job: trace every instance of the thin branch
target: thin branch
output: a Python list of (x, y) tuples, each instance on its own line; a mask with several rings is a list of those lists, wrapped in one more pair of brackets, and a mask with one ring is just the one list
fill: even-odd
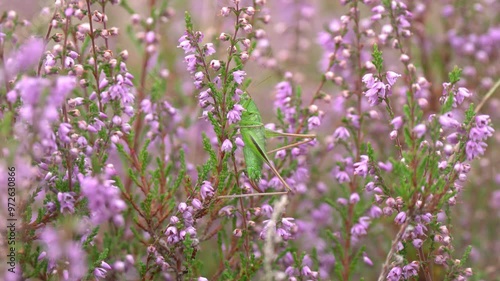
[(496, 83), (494, 85), (483, 98), (476, 108), (475, 111), (476, 115), (479, 112), (489, 98), (491, 98), (498, 88), (499, 86), (500, 88), (500, 79), (498, 79)]

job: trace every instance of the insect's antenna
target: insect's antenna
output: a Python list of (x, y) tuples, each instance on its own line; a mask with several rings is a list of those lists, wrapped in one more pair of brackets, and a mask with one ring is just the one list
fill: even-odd
[(300, 145), (305, 144), (312, 141), (312, 139), (308, 139), (306, 140), (291, 144), (281, 147), (268, 151), (267, 150), (267, 154), (271, 154), (278, 151), (295, 147)]
[(251, 100), (252, 98), (252, 97), (250, 93), (249, 94), (248, 90), (245, 90), (244, 94), (245, 93)]
[(228, 195), (218, 196), (218, 198), (242, 198), (249, 197), (264, 196), (283, 195), (289, 193), (287, 192), (270, 192), (268, 193), (252, 193), (246, 194), (232, 195)]

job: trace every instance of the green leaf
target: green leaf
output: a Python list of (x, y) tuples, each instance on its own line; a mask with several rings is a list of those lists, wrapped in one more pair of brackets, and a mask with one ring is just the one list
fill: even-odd
[(372, 58), (372, 62), (375, 66), (379, 74), (382, 73), (383, 67), (383, 60), (382, 53), (379, 49), (377, 44), (375, 44), (373, 45)]
[(454, 93), (450, 91), (447, 96), (446, 100), (441, 109), (441, 112), (442, 114), (447, 112), (449, 111), (453, 108), (454, 94)]
[(465, 113), (465, 119), (464, 123), (468, 125), (471, 123), (474, 118), (476, 114), (475, 112), (475, 108), (474, 104), (471, 103), (468, 109)]
[(145, 170), (147, 167), (151, 159), (149, 156), (148, 147), (151, 141), (151, 140), (149, 137), (145, 142), (143, 146), (139, 155), (139, 160), (141, 164), (141, 174), (144, 174)]
[(219, 121), (214, 117), (213, 113), (209, 112), (207, 116), (211, 123), (215, 133), (219, 136), (222, 135), (221, 127)]
[(217, 157), (216, 153), (213, 149), (210, 142), (209, 138), (207, 137), (205, 133), (202, 133), (203, 145), (204, 150), (209, 154), (209, 162), (207, 163), (212, 170), (215, 170), (217, 161)]
[(176, 191), (179, 187), (186, 174), (187, 169), (186, 166), (185, 157), (185, 153), (183, 149), (180, 149), (179, 154), (179, 161), (181, 165), (181, 169), (178, 174), (178, 176), (175, 182), (174, 183), (173, 190)]
[(148, 217), (150, 217), (151, 213), (151, 205), (153, 200), (153, 196), (152, 193), (148, 193), (145, 200), (142, 202), (141, 203), (141, 208)]
[(456, 66), (455, 66), (453, 70), (449, 73), (449, 80), (451, 84), (455, 84), (460, 81), (461, 76), (462, 72), (462, 69)]
[(191, 16), (187, 10), (185, 13), (185, 22), (186, 28), (189, 33), (192, 33), (193, 31), (193, 25)]
[(137, 268), (139, 272), (140, 276), (144, 277), (146, 273), (147, 268), (145, 264), (141, 261), (139, 261), (137, 265)]
[(98, 259), (95, 261), (94, 266), (96, 266), (96, 267), (101, 265), (101, 262), (107, 258), (109, 252), (109, 248), (105, 248), (99, 255)]
[(91, 246), (90, 244), (94, 239), (97, 235), (99, 230), (99, 225), (92, 230), (92, 231), (87, 237), (85, 241), (83, 243), (82, 248), (87, 250), (89, 246)]

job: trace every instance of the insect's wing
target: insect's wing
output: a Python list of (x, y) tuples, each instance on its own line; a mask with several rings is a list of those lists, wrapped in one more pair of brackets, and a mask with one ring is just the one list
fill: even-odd
[(245, 145), (243, 148), (244, 157), (247, 171), (248, 175), (251, 180), (258, 181), (261, 177), (261, 173), (263, 164), (263, 160), (260, 156), (257, 149), (252, 141), (251, 137), (253, 128), (240, 128), (240, 132)]

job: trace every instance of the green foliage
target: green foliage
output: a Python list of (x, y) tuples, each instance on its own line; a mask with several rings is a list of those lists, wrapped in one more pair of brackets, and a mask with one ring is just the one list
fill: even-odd
[(95, 260), (94, 265), (96, 267), (100, 266), (102, 261), (104, 261), (108, 256), (109, 252), (109, 248), (105, 248), (99, 255), (97, 259)]
[(82, 245), (82, 248), (85, 250), (89, 250), (87, 249), (93, 245), (89, 244), (92, 242), (97, 235), (99, 231), (99, 226), (93, 228), (91, 233), (89, 234), (85, 240)]
[(139, 160), (141, 164), (141, 175), (143, 175), (151, 160), (151, 158), (148, 151), (150, 142), (151, 142), (151, 139), (147, 138), (139, 154)]
[[(137, 270), (138, 270), (141, 277), (145, 277), (145, 276), (147, 272), (147, 267), (142, 261), (138, 261), (137, 266)], [(142, 279), (146, 280), (145, 278)]]
[(450, 72), (449, 73), (449, 80), (451, 84), (455, 84), (460, 81), (461, 76), (462, 72), (462, 69), (455, 66), (453, 70)]
[(464, 124), (469, 125), (470, 125), (474, 118), (476, 114), (475, 111), (475, 107), (473, 103), (471, 103), (468, 109), (465, 113), (465, 117)]
[(372, 58), (372, 62), (375, 66), (379, 75), (382, 73), (383, 69), (383, 58), (382, 53), (379, 49), (377, 44), (375, 44), (373, 45)]
[(207, 115), (211, 123), (215, 133), (219, 136), (222, 135), (222, 132), (220, 123), (215, 117), (213, 114), (214, 113), (209, 112)]
[(203, 145), (204, 150), (209, 154), (209, 159), (207, 163), (207, 168), (211, 170), (215, 171), (216, 168), (217, 158), (216, 152), (214, 151), (211, 145), (210, 140), (206, 135), (205, 133), (202, 133)]
[(191, 16), (187, 10), (185, 13), (185, 25), (188, 32), (191, 33), (193, 32), (193, 25), (192, 21)]
[(179, 154), (179, 161), (181, 165), (181, 168), (178, 174), (177, 178), (174, 183), (172, 190), (175, 191), (178, 189), (184, 178), (186, 174), (187, 170), (185, 159), (185, 153), (183, 149), (180, 149)]
[(148, 218), (151, 216), (151, 205), (153, 200), (153, 196), (152, 193), (148, 193), (145, 200), (141, 202), (141, 208)]

